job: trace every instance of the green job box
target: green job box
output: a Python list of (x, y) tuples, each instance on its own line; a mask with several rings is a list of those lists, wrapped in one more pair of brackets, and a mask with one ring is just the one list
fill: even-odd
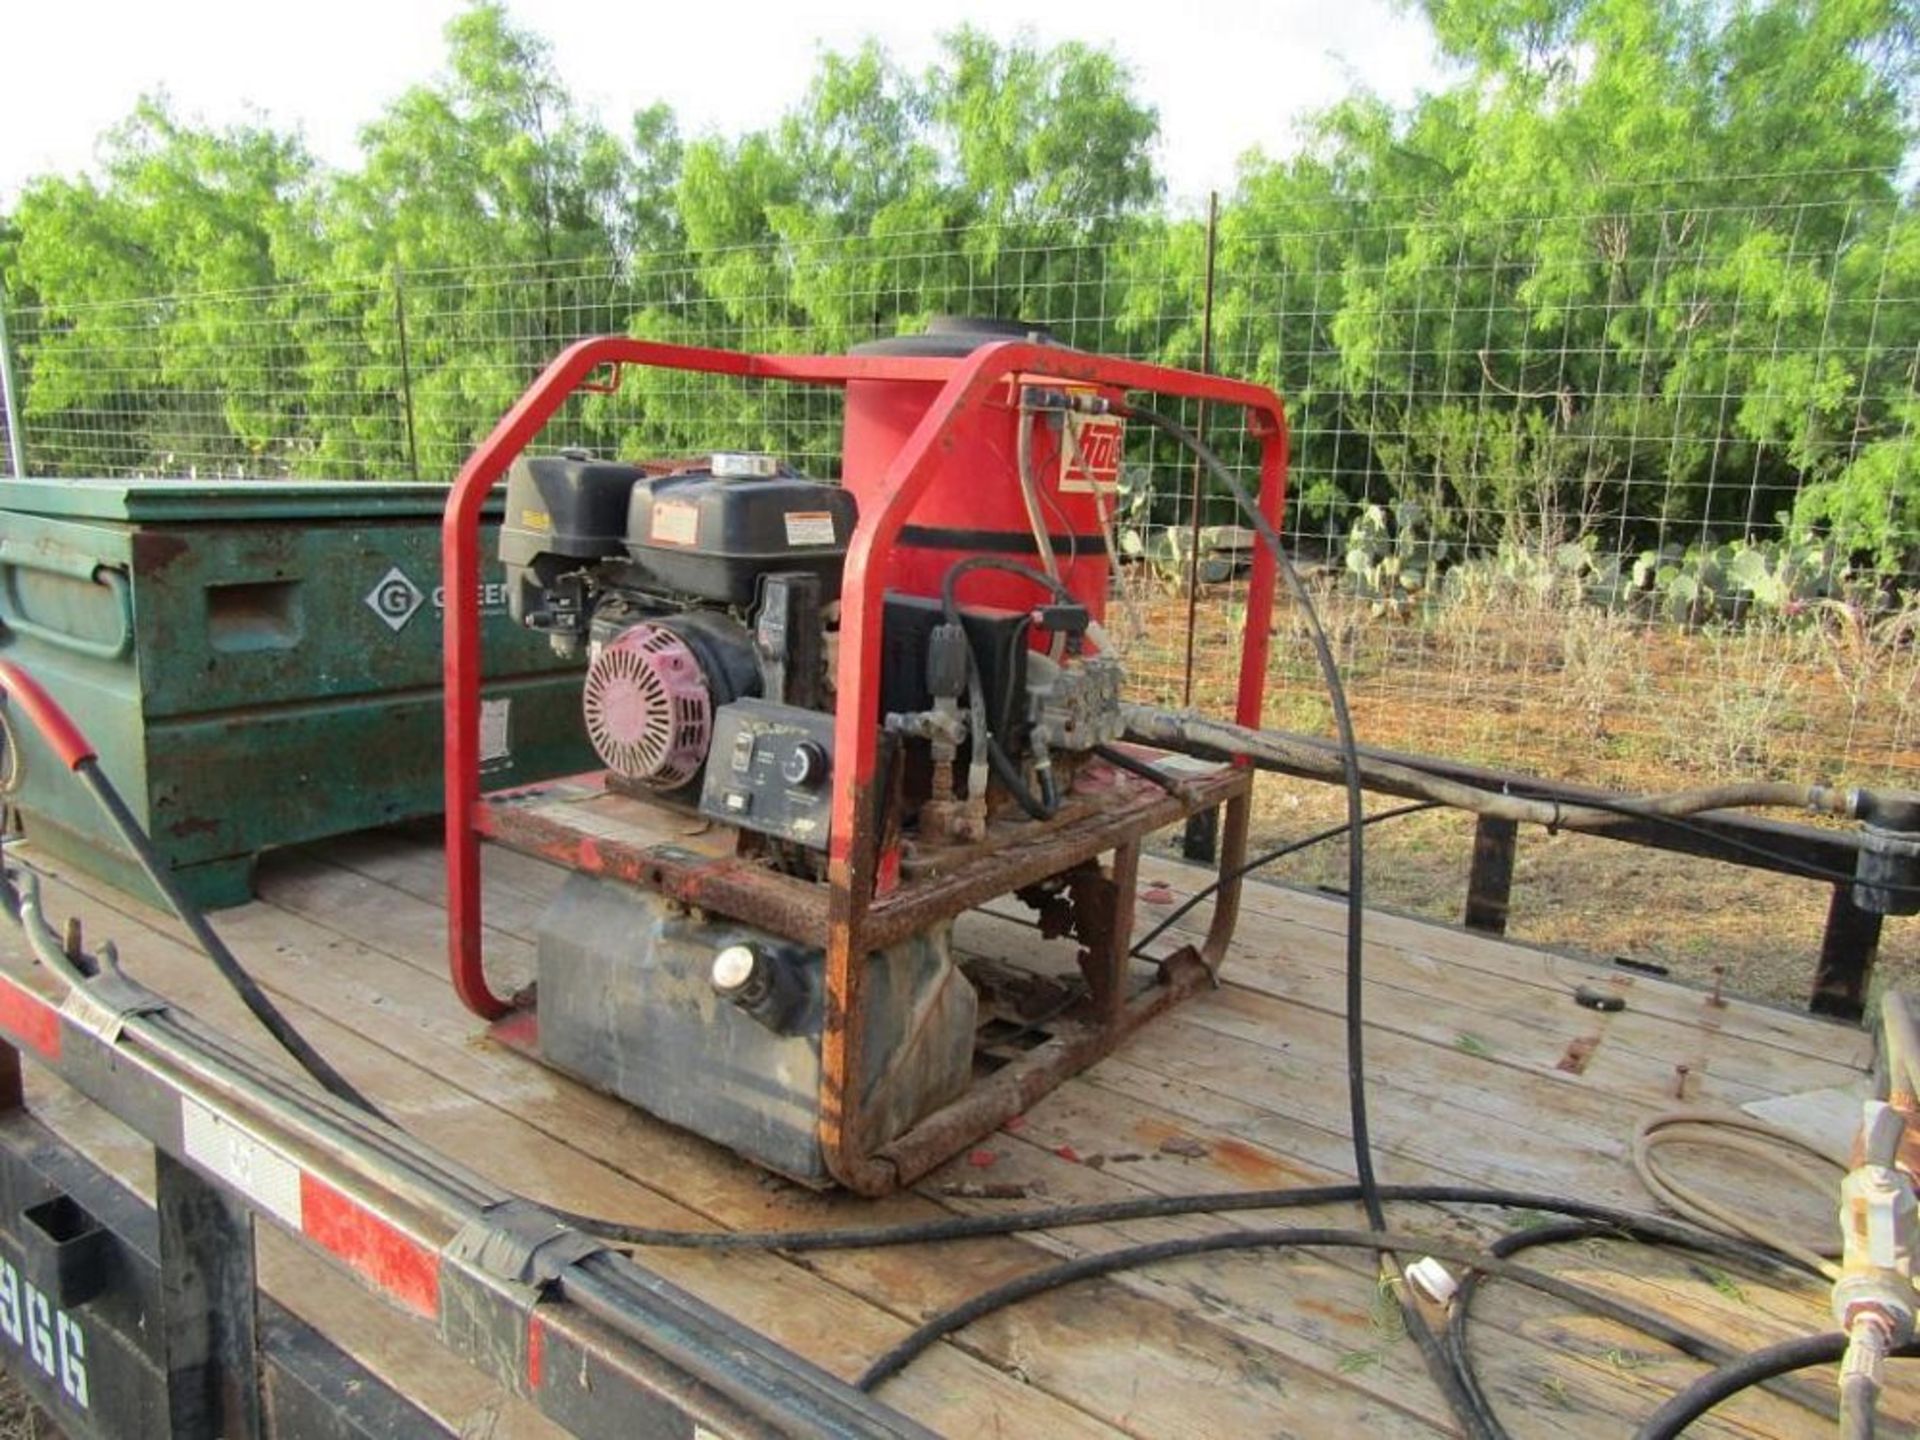
[[(109, 774), (189, 894), (208, 908), (249, 899), (254, 861), (260, 851), (440, 811), (443, 782), (442, 596), (439, 540), (446, 488), (430, 484), (340, 482), (0, 481), (0, 652), (35, 675), (81, 724)], [(581, 719), (581, 667), (508, 618), (496, 553), (498, 508), (483, 523), (483, 784), (503, 787), (590, 768), (594, 762)], [(150, 890), (89, 796), (16, 713), (7, 717), (11, 797), (32, 843), (148, 899)]]

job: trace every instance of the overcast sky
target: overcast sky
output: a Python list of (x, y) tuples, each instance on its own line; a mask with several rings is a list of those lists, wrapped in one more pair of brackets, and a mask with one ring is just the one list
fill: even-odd
[[(1161, 114), (1161, 166), (1176, 199), (1189, 202), (1232, 183), (1236, 158), (1254, 145), (1283, 154), (1295, 143), (1299, 119), (1361, 86), (1400, 102), (1438, 82), (1426, 23), (1383, 0), (1240, 0), (1236, 3), (1036, 5), (1030, 0), (973, 0), (948, 8), (904, 4), (899, 0), (846, 0), (827, 6), (742, 0), (594, 0), (518, 0), (514, 16), (552, 41), (558, 68), (602, 119), (622, 130), (631, 111), (661, 99), (672, 105), (686, 134), (736, 133), (767, 124), (802, 93), (820, 49), (850, 50), (871, 35), (913, 70), (934, 58), (937, 35), (963, 18), (1005, 40), (1024, 30), (1044, 44), (1071, 38), (1111, 46), (1135, 70), (1139, 93)], [(280, 127), (298, 128), (322, 160), (352, 164), (357, 131), (396, 94), (440, 69), (443, 29), (458, 0), (340, 0), (297, 6), (266, 0), (16, 0), (0, 24), (0, 49), (9, 57), (0, 91), (0, 204), (33, 174), (87, 169), (100, 132), (127, 114), (139, 94), (164, 88), (182, 116), (220, 125), (262, 112)]]

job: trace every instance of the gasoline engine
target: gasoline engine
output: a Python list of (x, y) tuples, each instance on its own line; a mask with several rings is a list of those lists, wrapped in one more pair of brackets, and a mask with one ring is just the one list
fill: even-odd
[[(674, 466), (613, 464), (576, 453), (516, 460), (509, 473), (501, 544), (512, 614), (564, 653), (586, 653), (583, 720), (613, 794), (648, 807), (687, 834), (730, 837), (728, 852), (690, 862), (824, 886), (831, 833), (841, 580), (860, 509), (940, 389), (936, 382), (885, 378), (849, 382), (842, 484), (821, 483), (769, 455), (722, 452)], [(1102, 644), (1110, 511), (1123, 431), (1089, 386), (1018, 376), (964, 434), (939, 486), (917, 506), (888, 554), (879, 641), (878, 775), (867, 819), (879, 833), (880, 889), (963, 879), (1005, 846), (1097, 814), (1119, 795), (1166, 803), (1174, 782), (1142, 782), (1149, 769), (1120, 756), (1122, 669)], [(709, 887), (706, 903), (602, 864), (570, 877), (538, 934), (538, 1053), (548, 1062), (804, 1182), (832, 1178), (821, 1142), (823, 949), (761, 924)], [(954, 961), (951, 906), (872, 951), (864, 969), (859, 1108), (866, 1146), (884, 1145), (962, 1095), (973, 1076), (980, 996)], [(1111, 943), (1119, 889), (1093, 860), (1007, 884), (1037, 908), (1048, 931)], [(879, 357), (960, 357), (1001, 334), (954, 326), (868, 349)], [(1100, 954), (1102, 992), (1120, 989), (1112, 955)]]

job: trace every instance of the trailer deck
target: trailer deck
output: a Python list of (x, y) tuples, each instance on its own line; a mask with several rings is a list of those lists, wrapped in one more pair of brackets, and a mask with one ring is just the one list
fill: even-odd
[[(442, 1151), (535, 1199), (659, 1227), (751, 1229), (887, 1222), (1044, 1203), (1337, 1182), (1351, 1175), (1341, 1018), (1343, 901), (1274, 885), (1249, 884), (1221, 987), (1161, 1018), (993, 1137), (902, 1195), (880, 1202), (807, 1192), (576, 1084), (489, 1039), (447, 985), (442, 851), (416, 832), (384, 831), (319, 843), (264, 860), (256, 903), (214, 916), (219, 931), (316, 1045), (399, 1122)], [(1626, 1160), (1634, 1125), (1677, 1106), (1761, 1106), (1772, 1116), (1845, 1112), (1845, 1092), (1864, 1093), (1873, 1045), (1859, 1028), (1757, 1005), (1378, 911), (1370, 916), (1368, 1008), (1373, 1127), (1383, 1181), (1492, 1184), (1651, 1209)], [(1215, 1254), (1061, 1289), (982, 1320), (881, 1387), (880, 1397), (941, 1434), (1030, 1436), (1413, 1435), (1452, 1433), (1445, 1410), (1362, 1253)], [(648, 1250), (640, 1258), (657, 1273), (842, 1377), (851, 1377), (931, 1313), (1062, 1256), (1233, 1226), (1361, 1223), (1356, 1205), (1177, 1219), (933, 1246), (792, 1256)], [(1615, 1436), (1702, 1369), (1642, 1336), (1506, 1284), (1490, 1284), (1474, 1309), (1474, 1352), (1491, 1399), (1515, 1435)], [(431, 1327), (389, 1308), (292, 1238), (260, 1226), (260, 1270), (268, 1294), (456, 1433), (511, 1437), (561, 1434), (552, 1422), (443, 1349)], [(1743, 1347), (1829, 1328), (1824, 1286), (1725, 1268), (1620, 1242), (1595, 1242), (1530, 1252), (1526, 1259)], [(115, 939), (129, 974), (212, 1024), (269, 1047), (174, 922), (94, 880), (48, 862), (50, 911), (81, 915), (90, 944)], [(526, 856), (486, 847), (488, 968), (503, 990), (530, 976), (533, 926), (563, 872)], [(28, 1109), (134, 1190), (153, 1191), (153, 1148), (110, 1116), (29, 1063)], [(1782, 1171), (1694, 1156), (1688, 1177), (1825, 1236), (1834, 1203)], [(960, 922), (960, 948), (1010, 964), (1073, 967), (1071, 942), (1044, 942), (999, 905)], [(1823, 1422), (1777, 1396), (1747, 1396), (1699, 1433), (1821, 1434)], [(1482, 1242), (1527, 1217), (1397, 1206), (1396, 1228)], [(1882, 1412), (1888, 1425), (1920, 1423), (1920, 1379), (1895, 1367)], [(1149, 858), (1142, 875), (1183, 897), (1207, 872)], [(1620, 995), (1626, 1009), (1600, 1014), (1573, 1001), (1582, 982)], [(1180, 928), (1197, 938), (1208, 916), (1202, 906)]]

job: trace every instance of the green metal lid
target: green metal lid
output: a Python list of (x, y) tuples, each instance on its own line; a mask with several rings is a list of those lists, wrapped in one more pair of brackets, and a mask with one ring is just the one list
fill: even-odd
[[(275, 479), (207, 481), (179, 478), (132, 479), (0, 480), (0, 510), (55, 517), (136, 522), (242, 521), (268, 519), (373, 519), (438, 516), (445, 510), (450, 487), (439, 483), (284, 480)], [(488, 514), (497, 516), (503, 500), (499, 495), (488, 500)]]

